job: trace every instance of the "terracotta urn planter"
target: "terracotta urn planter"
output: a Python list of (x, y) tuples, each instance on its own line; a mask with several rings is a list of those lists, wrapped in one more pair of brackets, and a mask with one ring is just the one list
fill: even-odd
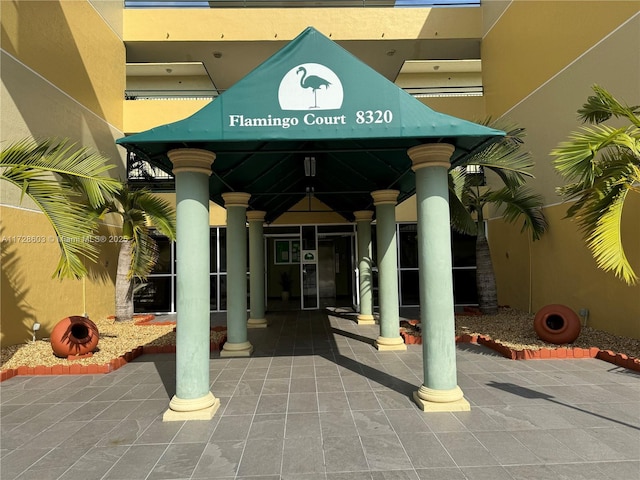
[(536, 314), (534, 321), (534, 330), (541, 340), (555, 344), (565, 344), (574, 342), (580, 334), (581, 328), (580, 318), (574, 311), (565, 305), (555, 304), (551, 304), (540, 309)]
[(50, 340), (53, 351), (56, 356), (66, 358), (70, 356), (80, 356), (92, 354), (98, 344), (99, 334), (97, 326), (88, 318), (80, 316), (71, 316), (63, 319), (56, 324), (50, 335)]

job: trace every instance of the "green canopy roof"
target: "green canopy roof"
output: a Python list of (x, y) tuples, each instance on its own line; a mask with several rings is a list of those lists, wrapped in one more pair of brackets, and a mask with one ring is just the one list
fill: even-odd
[(399, 202), (415, 193), (415, 181), (406, 149), (423, 143), (446, 142), (456, 146), (452, 161), (456, 165), (472, 152), (502, 136), (504, 132), (436, 112), (421, 103), (310, 26), (296, 38), (237, 83), (202, 109), (186, 119), (119, 139), (117, 143), (170, 173), (172, 167), (166, 152), (176, 148), (199, 148), (216, 152), (210, 184), (211, 200), (223, 206), (221, 194), (228, 191), (251, 192), (250, 208), (267, 212), (266, 221), (272, 221), (313, 190), (316, 197), (351, 221), (353, 211), (372, 208), (371, 190), (396, 189), (400, 191)]

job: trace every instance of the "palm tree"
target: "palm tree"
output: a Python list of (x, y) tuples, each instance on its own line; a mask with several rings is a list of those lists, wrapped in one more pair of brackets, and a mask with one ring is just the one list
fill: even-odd
[(115, 315), (117, 320), (131, 320), (133, 316), (133, 280), (136, 278), (144, 281), (151, 272), (157, 260), (157, 245), (151, 234), (150, 223), (161, 233), (173, 240), (175, 239), (175, 211), (170, 205), (159, 198), (146, 189), (132, 190), (124, 185), (119, 191), (114, 194), (112, 200), (104, 204), (101, 209), (101, 215), (112, 213), (120, 216), (122, 220), (122, 239), (120, 243), (115, 289)]
[[(507, 134), (501, 140), (473, 153), (458, 167), (450, 170), (449, 180), (451, 219), (452, 227), (458, 232), (476, 236), (476, 280), (480, 311), (486, 314), (496, 314), (498, 310), (496, 281), (488, 242), (485, 234), (484, 221), (484, 210), (486, 205), (493, 204), (502, 210), (504, 220), (511, 224), (523, 219), (522, 231), (529, 231), (533, 240), (537, 240), (546, 231), (547, 223), (541, 209), (543, 198), (524, 187), (526, 177), (532, 177), (533, 162), (530, 153), (520, 150), (525, 132), (523, 128), (500, 121), (492, 123), (489, 119), (481, 123), (494, 128), (504, 130)], [(503, 185), (499, 190), (484, 186), (484, 170), (494, 172)]]
[(0, 179), (18, 187), (22, 193), (31, 199), (45, 215), (53, 228), (62, 255), (53, 276), (60, 278), (82, 278), (87, 272), (83, 258), (96, 261), (98, 253), (97, 245), (87, 240), (92, 238), (98, 225), (97, 218), (87, 206), (86, 201), (94, 208), (105, 202), (105, 198), (119, 187), (119, 181), (105, 174), (115, 166), (108, 164), (106, 158), (85, 148), (80, 148), (67, 140), (49, 139), (38, 141), (29, 138), (10, 144), (0, 152)]
[[(594, 126), (585, 126), (569, 135), (569, 140), (561, 143), (551, 153), (555, 158), (554, 163), (556, 169), (569, 183), (557, 190), (567, 200), (576, 200), (567, 210), (567, 218), (574, 217), (599, 268), (610, 271), (629, 285), (637, 284), (638, 277), (626, 257), (622, 242), (621, 226), (624, 203), (629, 193), (640, 193), (640, 106), (628, 106), (621, 103), (602, 87), (593, 85), (593, 94), (578, 112), (579, 119)], [(631, 124), (617, 128), (601, 124), (613, 117), (627, 121)]]

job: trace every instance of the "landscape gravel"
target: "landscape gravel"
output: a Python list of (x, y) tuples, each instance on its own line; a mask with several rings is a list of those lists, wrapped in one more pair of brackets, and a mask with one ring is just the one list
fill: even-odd
[[(118, 322), (112, 319), (94, 320), (100, 333), (98, 349), (91, 357), (72, 361), (54, 356), (48, 339), (2, 348), (0, 359), (0, 369), (4, 370), (9, 368), (79, 364), (104, 364), (140, 346), (175, 345), (174, 325), (156, 325), (152, 324), (136, 325), (134, 321)], [(511, 309), (501, 309), (497, 315), (480, 315), (456, 316), (456, 334), (484, 335), (514, 350), (550, 348), (556, 348), (557, 345), (546, 343), (538, 338), (533, 328), (534, 315)], [(640, 358), (640, 340), (615, 335), (583, 326), (580, 336), (571, 346), (586, 348), (596, 347), (602, 350), (609, 350), (615, 353), (623, 353), (631, 357)], [(219, 340), (226, 332), (211, 331), (212, 340)]]

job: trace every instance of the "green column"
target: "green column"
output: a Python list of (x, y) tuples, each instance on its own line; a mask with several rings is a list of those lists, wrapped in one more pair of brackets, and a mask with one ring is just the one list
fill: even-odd
[(364, 210), (354, 212), (357, 228), (358, 252), (359, 283), (360, 303), (360, 311), (357, 317), (358, 324), (375, 324), (375, 319), (373, 313), (373, 286), (372, 269), (371, 246), (371, 223), (373, 216), (373, 211)]
[(377, 255), (380, 313), (380, 335), (376, 341), (376, 347), (380, 350), (406, 350), (406, 346), (399, 332), (398, 264), (397, 255), (395, 209), (399, 192), (395, 190), (379, 190), (371, 193), (376, 209), (376, 221)]
[(249, 224), (249, 261), (250, 283), (250, 314), (247, 327), (252, 328), (262, 328), (267, 327), (267, 321), (265, 317), (265, 287), (264, 283), (265, 277), (264, 247), (263, 230), (263, 224), (266, 212), (262, 211), (250, 211), (246, 213)]
[(247, 244), (246, 221), (246, 211), (251, 194), (238, 192), (228, 192), (222, 194), (227, 212), (227, 246), (226, 250), (227, 258), (227, 339), (220, 354), (222, 357), (237, 356), (250, 356), (254, 348), (247, 339), (247, 282), (246, 278), (247, 266), (246, 250)]
[(208, 179), (215, 156), (212, 152), (195, 149), (177, 149), (167, 153), (174, 167), (177, 206), (176, 210), (177, 288), (176, 369), (176, 393), (163, 417), (163, 421), (179, 421), (193, 419), (211, 419), (221, 402), (209, 391), (210, 318), (209, 258), (210, 253), (209, 212), (209, 198)]
[(471, 407), (457, 384), (454, 307), (451, 251), (450, 217), (449, 212), (448, 171), (451, 156), (455, 148), (448, 144), (426, 144), (409, 149), (408, 154), (412, 161), (416, 177), (416, 187), (421, 325), (423, 342), (423, 357), (424, 383), (413, 396), (416, 403), (425, 411), (468, 411)]

